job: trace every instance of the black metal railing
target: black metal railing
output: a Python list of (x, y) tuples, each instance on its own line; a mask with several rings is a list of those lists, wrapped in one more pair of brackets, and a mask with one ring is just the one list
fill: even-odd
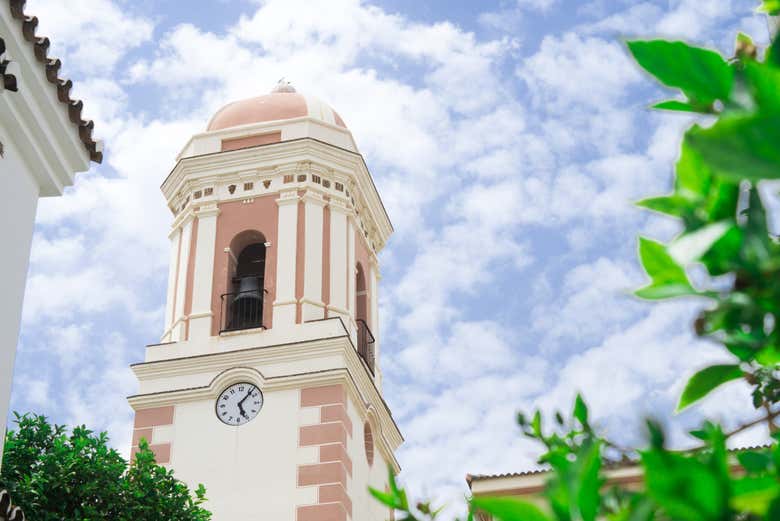
[(221, 323), (220, 332), (231, 331), (263, 327), (263, 303), (265, 290), (261, 289), (250, 290), (224, 294), (221, 297)]
[(361, 319), (356, 319), (357, 329), (357, 349), (360, 356), (365, 362), (372, 375), (374, 375), (375, 361), (375, 356), (374, 347), (375, 339), (372, 333), (368, 327), (365, 321)]

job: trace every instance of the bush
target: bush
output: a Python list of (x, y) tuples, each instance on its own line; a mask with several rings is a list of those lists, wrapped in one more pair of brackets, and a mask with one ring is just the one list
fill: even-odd
[(45, 417), (33, 414), (21, 416), (15, 413), (18, 429), (9, 431), (6, 435), (3, 464), (0, 474), (0, 488), (7, 488), (17, 506), (22, 508), (27, 519), (38, 521), (60, 521), (64, 519), (83, 521), (117, 520), (122, 521), (208, 521), (212, 515), (200, 506), (206, 501), (204, 487), (200, 485), (192, 498), (187, 486), (175, 478), (172, 471), (156, 464), (155, 458), (146, 441), (142, 440), (133, 462), (128, 464), (116, 450), (108, 447), (108, 437), (106, 433), (95, 434), (83, 426), (75, 427), (69, 435), (64, 426), (50, 424)]

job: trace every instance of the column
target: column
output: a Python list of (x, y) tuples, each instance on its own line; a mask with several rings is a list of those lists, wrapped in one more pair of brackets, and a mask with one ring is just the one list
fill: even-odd
[(323, 239), (322, 235), (323, 225), (323, 208), (326, 202), (318, 192), (307, 191), (302, 198), (304, 203), (305, 237), (304, 287), (301, 302), (303, 322), (324, 318), (324, 304), (322, 300), (322, 281)]
[(185, 219), (181, 225), (180, 243), (178, 259), (175, 293), (174, 318), (170, 335), (170, 340), (175, 342), (180, 341), (185, 339), (185, 317), (184, 313), (187, 273), (187, 267), (189, 259), (190, 247), (194, 214), (190, 214)]
[(347, 217), (347, 309), (349, 312), (349, 328), (354, 344), (357, 345), (357, 331), (355, 319), (356, 315), (356, 273), (355, 238), (354, 213), (350, 213)]
[(216, 204), (202, 207), (196, 211), (198, 222), (196, 245), (194, 253), (195, 257), (192, 296), (192, 308), (189, 318), (189, 338), (205, 338), (211, 335), (211, 326), (213, 315), (211, 308), (217, 222), (217, 217), (220, 211)]
[(347, 249), (347, 214), (348, 210), (343, 201), (332, 198), (329, 204), (330, 210), (330, 291), (329, 316), (341, 316), (345, 326), (349, 327), (349, 320), (347, 306)]
[(297, 190), (283, 191), (276, 201), (278, 206), (277, 261), (276, 299), (273, 304), (273, 323), (274, 329), (293, 326), (296, 322), (296, 309), (297, 303), (295, 295), (297, 244), (298, 197)]
[(170, 245), (170, 256), (168, 282), (165, 313), (164, 318), (164, 330), (162, 342), (171, 342), (171, 331), (174, 321), (174, 316), (175, 294), (178, 264), (181, 232), (181, 228), (177, 227), (172, 230), (169, 235)]

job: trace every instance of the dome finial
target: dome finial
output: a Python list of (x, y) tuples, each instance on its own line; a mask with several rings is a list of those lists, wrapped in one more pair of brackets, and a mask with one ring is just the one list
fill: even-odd
[(272, 89), (271, 93), (294, 93), (297, 91), (286, 78), (282, 76), (278, 81), (274, 88)]

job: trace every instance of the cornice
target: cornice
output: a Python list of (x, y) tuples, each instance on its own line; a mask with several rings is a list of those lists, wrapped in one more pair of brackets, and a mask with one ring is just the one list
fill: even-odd
[(255, 368), (248, 366), (236, 366), (221, 371), (207, 385), (170, 391), (135, 395), (127, 397), (130, 406), (135, 410), (153, 407), (167, 406), (216, 398), (221, 390), (232, 383), (240, 381), (249, 381), (256, 384), (265, 393), (306, 387), (339, 384), (344, 385), (352, 401), (361, 408), (360, 413), (363, 418), (373, 418), (379, 435), (375, 440), (386, 460), (392, 464), (396, 471), (400, 471), (400, 467), (394, 455), (394, 450), (403, 440), (393, 419), (388, 413), (384, 413), (374, 405), (370, 397), (365, 397), (360, 391), (359, 386), (348, 369), (341, 368), (272, 377), (267, 377)]
[[(309, 360), (321, 355), (344, 354), (346, 367), (337, 369), (345, 369), (365, 396), (361, 395), (364, 402), (372, 402), (392, 426), (388, 435), (390, 440), (394, 440), (395, 446), (399, 445), (403, 440), (400, 432), (392, 419), (392, 414), (349, 336), (349, 335), (330, 337), (317, 340), (248, 348), (158, 361), (133, 364), (131, 368), (140, 381), (152, 379), (177, 377), (212, 371), (223, 371), (234, 367), (259, 366)], [(269, 379), (288, 377), (294, 374), (267, 378)], [(148, 396), (164, 395), (168, 393), (156, 393)]]
[[(180, 159), (160, 188), (171, 206), (176, 209), (196, 202), (185, 199), (192, 191), (208, 182), (219, 185), (233, 179), (240, 180), (257, 177), (259, 182), (287, 174), (307, 173), (307, 180), (303, 182), (293, 181), (288, 187), (295, 188), (315, 189), (335, 198), (343, 198), (357, 207), (366, 225), (370, 246), (378, 251), (384, 247), (393, 229), (364, 160), (360, 154), (310, 137), (306, 137), (231, 151), (210, 153)], [(345, 185), (342, 192), (320, 188), (312, 181), (312, 174)], [(209, 200), (221, 202), (226, 199), (215, 193)]]

